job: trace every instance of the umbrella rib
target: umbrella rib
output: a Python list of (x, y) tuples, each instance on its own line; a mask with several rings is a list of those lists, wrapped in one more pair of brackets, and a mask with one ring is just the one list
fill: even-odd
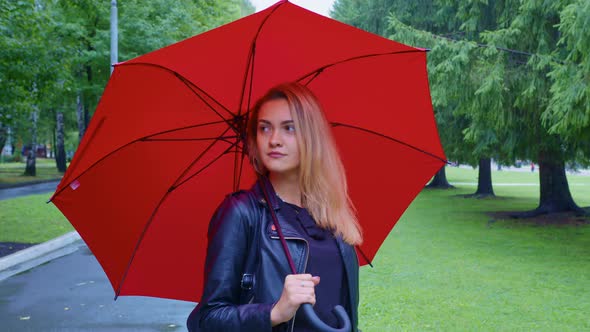
[(434, 158), (443, 162), (450, 165), (449, 161), (436, 155), (412, 145), (402, 141), (386, 135), (370, 130), (361, 127), (340, 123), (335, 122), (331, 122), (332, 127), (344, 127), (354, 129), (382, 137), (386, 139), (390, 140), (405, 146), (417, 151)]
[(361, 249), (360, 246), (356, 246), (356, 248), (359, 252), (361, 255), (370, 266), (371, 268), (375, 267), (373, 266), (371, 261)]
[(222, 105), (216, 100), (211, 97), (210, 95), (206, 94), (203, 90), (199, 88), (190, 81), (179, 74), (175, 72), (175, 74), (193, 93), (206, 105), (216, 114), (221, 118), (226, 119), (211, 105), (198, 93), (192, 88), (194, 85), (194, 88), (198, 89), (200, 92), (205, 94), (221, 107), (224, 110), (228, 113), (229, 113), (232, 118), (234, 115), (229, 109)]
[(198, 175), (226, 154), (240, 142), (238, 141), (236, 142), (235, 142), (222, 153), (210, 162), (209, 163), (205, 165), (194, 174), (192, 175), (188, 178), (174, 186), (169, 189), (169, 193), (175, 190), (179, 187), (193, 178)]
[[(124, 282), (127, 276), (133, 261), (135, 257), (140, 245), (144, 238), (157, 212), (164, 202), (173, 191), (181, 185), (192, 178), (203, 170), (207, 168), (222, 157), (239, 142), (235, 142), (229, 147), (221, 154), (205, 166), (195, 174), (190, 177), (177, 185), (170, 187), (160, 200), (154, 209), (147, 222), (137, 242), (124, 273), (118, 285), (117, 290), (115, 296), (115, 300), (117, 299), (121, 291)], [(196, 162), (203, 156), (205, 152), (209, 150), (214, 144), (211, 144), (208, 148), (197, 157), (190, 166), (186, 168), (183, 172), (177, 179), (177, 181), (183, 177), (192, 166)], [(230, 129), (228, 128), (226, 131)]]
[(238, 115), (240, 115), (242, 108), (245, 94), (246, 90), (246, 82), (247, 84), (249, 73), (250, 75), (250, 89), (248, 95), (248, 110), (250, 105), (249, 104), (253, 79), (252, 78), (254, 65), (254, 61), (256, 42), (257, 34), (253, 42), (252, 42), (248, 56), (248, 59), (242, 85), (242, 90), (240, 94), (240, 100), (239, 104)]
[[(127, 143), (120, 147), (110, 152), (95, 162), (82, 172), (74, 179), (68, 182), (68, 185), (64, 186), (51, 197), (47, 202), (48, 203), (52, 202), (52, 200), (67, 188), (71, 183), (79, 178), (89, 171), (105, 159), (109, 157), (115, 153), (123, 149), (132, 144), (142, 141), (149, 141), (151, 137), (172, 132), (186, 129), (195, 128), (203, 126), (217, 124), (226, 123), (226, 121), (217, 121), (208, 123), (189, 126), (163, 131), (139, 138)], [(102, 125), (102, 120), (99, 124)], [(211, 139), (217, 139), (216, 137)]]
[[(195, 174), (194, 174), (184, 181), (180, 183), (176, 184), (177, 181), (186, 175), (191, 168), (213, 147), (218, 140), (215, 140), (194, 159), (191, 163), (183, 172), (177, 179), (173, 185), (169, 188), (169, 192), (171, 192), (184, 183), (199, 173), (221, 157), (223, 155), (228, 152), (227, 150), (204, 167)], [(229, 148), (231, 148), (240, 142), (238, 141), (234, 142), (228, 142), (231, 144)], [(223, 135), (232, 128), (226, 128), (222, 134)]]
[(414, 49), (412, 50), (398, 51), (381, 53), (367, 54), (353, 57), (332, 63), (324, 65), (317, 69), (297, 79), (297, 82), (300, 82), (313, 75), (313, 77), (304, 85), (308, 85), (316, 78), (326, 69), (337, 65), (349, 62), (363, 59), (373, 57), (392, 55), (404, 54), (409, 53), (422, 53), (426, 50)]
[[(258, 28), (251, 45), (243, 81), (238, 113), (238, 116), (242, 116), (242, 108), (244, 101), (248, 79), (248, 77), (250, 78), (249, 83), (246, 109), (244, 112), (244, 123), (248, 123), (249, 119), (249, 112), (251, 105), (251, 99), (254, 77), (254, 72), (256, 48), (256, 44), (262, 29), (270, 17), (284, 2), (281, 2), (266, 16)], [(236, 191), (241, 180), (241, 176), (244, 160), (244, 154), (242, 150), (241, 156), (236, 152), (234, 160), (234, 180), (233, 187)], [(243, 144), (246, 144), (245, 135), (244, 133), (237, 133), (243, 141)]]
[[(105, 117), (100, 118), (100, 119), (96, 128), (92, 133), (90, 138), (89, 138), (88, 142), (92, 141), (95, 136), (101, 128), (104, 123), (105, 119)], [(55, 192), (51, 197), (46, 203), (50, 203), (56, 196), (64, 190), (68, 186), (64, 186), (61, 190)], [(76, 158), (70, 165), (71, 169), (74, 170), (78, 163), (80, 159), (81, 158)], [(90, 143), (86, 143), (86, 144), (83, 149), (84, 150), (79, 151), (80, 155), (84, 154)], [(66, 179), (66, 180), (70, 177), (70, 173)], [(70, 182), (69, 181), (68, 185), (72, 183)], [(82, 174), (86, 172), (85, 170)]]
[[(238, 190), (238, 187), (241, 181), (241, 178), (245, 156), (242, 149), (241, 158), (239, 171), (237, 174), (237, 181), (234, 181), (234, 191)], [(238, 152), (237, 150), (236, 152)]]
[(190, 141), (197, 141), (216, 140), (231, 143), (230, 139), (235, 139), (238, 137), (236, 136), (223, 136), (219, 137), (215, 137), (197, 138), (190, 138), (168, 139), (144, 139), (140, 141), (149, 142), (169, 142)]
[(232, 117), (236, 115), (217, 100), (210, 95), (202, 89), (197, 85), (179, 73), (171, 69), (158, 64), (151, 63), (145, 62), (135, 62), (133, 63), (121, 63), (116, 66), (132, 66), (137, 65), (152, 66), (170, 72), (186, 85), (189, 89), (215, 113), (221, 118), (225, 119), (217, 110), (198, 93), (191, 87), (193, 87), (208, 98), (214, 102), (218, 106), (225, 111)]
[[(242, 84), (242, 93), (240, 99), (240, 109), (237, 114), (241, 114), (241, 108), (244, 102), (244, 98), (246, 94), (246, 86), (248, 79), (248, 73), (250, 73), (250, 88), (248, 92), (248, 100), (247, 109), (250, 110), (250, 103), (252, 96), (252, 87), (254, 80), (254, 60), (256, 53), (256, 43), (264, 26), (270, 17), (287, 1), (283, 0), (275, 6), (272, 10), (264, 19), (258, 28), (258, 29), (250, 47), (250, 52), (248, 55), (248, 62), (244, 76), (244, 80)], [(250, 112), (246, 111), (244, 114), (248, 114)], [(248, 121), (248, 117), (246, 115), (246, 122)]]
[(218, 121), (216, 121), (198, 124), (181, 127), (167, 130), (158, 132), (153, 134), (151, 134), (140, 139), (150, 139), (150, 137), (166, 134), (183, 130), (202, 127), (207, 126), (225, 123), (228, 121), (222, 120)]
[(250, 52), (248, 55), (248, 61), (244, 75), (244, 76), (240, 101), (240, 109), (239, 114), (241, 114), (241, 110), (246, 92), (246, 86), (248, 78), (250, 72), (250, 88), (248, 92), (248, 102), (247, 106), (250, 110), (250, 104), (252, 88), (253, 83), (254, 65), (255, 52), (256, 48), (256, 44), (262, 29), (270, 17), (275, 13), (277, 9), (281, 7), (286, 1), (280, 1), (272, 10), (263, 20), (258, 28), (257, 32), (252, 41)]

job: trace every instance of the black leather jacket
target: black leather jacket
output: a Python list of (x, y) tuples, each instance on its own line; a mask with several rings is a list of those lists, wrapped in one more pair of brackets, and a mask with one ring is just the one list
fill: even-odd
[[(280, 297), (286, 275), (291, 273), (288, 262), (276, 231), (272, 229), (272, 217), (258, 183), (251, 190), (238, 192), (227, 196), (215, 213), (210, 223), (208, 235), (209, 240), (205, 268), (205, 285), (201, 301), (188, 318), (187, 325), (190, 331), (269, 331), (294, 331), (294, 319), (271, 328), (270, 313), (273, 305)], [(350, 315), (353, 331), (357, 332), (358, 316), (357, 312), (359, 299), (358, 274), (358, 261), (354, 248), (338, 237), (337, 242), (344, 264), (348, 285)], [(308, 243), (277, 213), (287, 244), (298, 272), (305, 271), (308, 257)], [(260, 231), (258, 263), (248, 258), (249, 248), (256, 233)], [(252, 271), (253, 276), (243, 276), (248, 271)], [(253, 267), (248, 265), (257, 265), (257, 270), (253, 271)], [(275, 203), (274, 209), (278, 211), (279, 205)]]

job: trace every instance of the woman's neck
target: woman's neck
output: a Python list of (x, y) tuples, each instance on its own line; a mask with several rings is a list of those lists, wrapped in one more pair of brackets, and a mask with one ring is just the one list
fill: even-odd
[(269, 175), (269, 179), (274, 189), (276, 194), (284, 201), (301, 207), (301, 190), (299, 185), (298, 176), (294, 174), (292, 175), (286, 175), (282, 174), (270, 173)]

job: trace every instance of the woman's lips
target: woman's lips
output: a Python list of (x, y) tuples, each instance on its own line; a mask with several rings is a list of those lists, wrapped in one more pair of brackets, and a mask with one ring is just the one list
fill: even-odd
[(285, 156), (286, 155), (279, 152), (271, 152), (267, 154), (269, 155), (268, 156), (272, 158), (280, 158)]

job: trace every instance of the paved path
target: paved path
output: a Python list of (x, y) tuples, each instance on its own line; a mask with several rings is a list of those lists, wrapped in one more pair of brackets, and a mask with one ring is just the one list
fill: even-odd
[(0, 282), (0, 331), (12, 332), (29, 331), (98, 331), (102, 332), (129, 331), (186, 331), (185, 323), (189, 313), (194, 308), (194, 303), (143, 297), (120, 297), (114, 302), (114, 293), (107, 278), (97, 261), (81, 240), (71, 245), (76, 247), (76, 251), (66, 256), (55, 259), (46, 264), (38, 266), (26, 272), (9, 278)]
[(60, 181), (53, 181), (49, 182), (20, 187), (4, 189), (0, 189), (0, 200), (8, 199), (13, 198), (35, 194), (49, 193), (53, 193), (57, 187)]
[[(56, 251), (51, 251), (47, 255), (64, 256), (47, 261), (46, 256), (25, 261), (5, 271), (0, 271), (0, 332), (52, 331), (57, 332), (98, 331), (102, 332), (179, 331), (186, 331), (185, 323), (189, 313), (195, 307), (194, 303), (143, 297), (120, 297), (114, 302), (114, 293), (108, 280), (102, 269), (83, 241), (79, 240)], [(35, 194), (47, 193), (49, 197), (59, 182), (55, 181), (23, 187), (4, 189), (0, 189), (0, 200)], [(34, 267), (28, 271), (2, 279), (2, 274), (27, 264)]]

